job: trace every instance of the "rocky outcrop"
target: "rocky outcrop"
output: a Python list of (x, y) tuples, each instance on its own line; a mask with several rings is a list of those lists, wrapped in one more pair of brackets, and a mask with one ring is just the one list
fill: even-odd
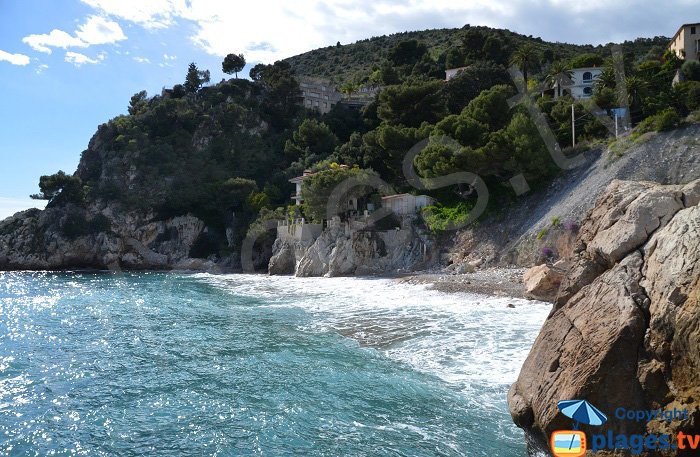
[[(535, 441), (544, 444), (552, 430), (570, 427), (572, 422), (557, 412), (557, 401), (567, 399), (587, 399), (608, 414), (609, 420), (603, 427), (596, 427), (595, 434), (612, 430), (616, 433), (674, 433), (680, 429), (687, 433), (699, 433), (700, 426), (700, 300), (700, 180), (684, 186), (663, 186), (658, 184), (614, 181), (608, 188), (582, 225), (572, 266), (564, 281), (554, 309), (545, 323), (508, 396), (509, 407), (515, 423), (528, 431)], [(666, 423), (662, 421), (640, 422), (615, 419), (613, 412), (618, 406), (630, 409), (687, 408), (691, 414), (688, 420)]]
[(569, 266), (567, 261), (561, 260), (551, 266), (544, 264), (533, 267), (525, 271), (523, 275), (523, 280), (525, 291), (525, 296), (532, 299), (553, 302), (557, 295), (560, 285)]
[(268, 271), (270, 275), (291, 275), (295, 273), (297, 266), (297, 259), (301, 259), (312, 242), (291, 239), (277, 238), (273, 245), (273, 254), (268, 265)]
[(120, 211), (118, 207), (106, 205), (84, 208), (73, 205), (66, 205), (58, 208), (50, 207), (44, 211), (32, 210), (22, 212), (0, 222), (0, 270), (56, 270), (72, 268), (119, 269), (215, 269), (212, 263), (189, 258), (191, 249), (206, 230), (205, 224), (194, 216), (188, 215), (157, 221), (152, 214)]
[(319, 276), (337, 276), (368, 275), (399, 271), (409, 271), (429, 261), (431, 241), (421, 237), (411, 225), (407, 224), (401, 229), (387, 231), (365, 230), (350, 230), (343, 223), (328, 228), (313, 242), (290, 239), (277, 239), (273, 248), (273, 253), (268, 269), (270, 274), (293, 274), (304, 277)]

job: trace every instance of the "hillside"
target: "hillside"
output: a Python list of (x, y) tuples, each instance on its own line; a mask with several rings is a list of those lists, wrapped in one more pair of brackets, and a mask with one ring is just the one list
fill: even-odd
[[(209, 73), (190, 63), (183, 82), (150, 97), (142, 90), (128, 101), (128, 115), (119, 116), (99, 126), (74, 173), (59, 172), (40, 177), (37, 198), (49, 200), (46, 211), (28, 211), (0, 223), (0, 269), (129, 268), (189, 268), (194, 267), (238, 269), (244, 240), (278, 220), (303, 218), (320, 224), (328, 218), (326, 201), (336, 185), (346, 179), (383, 180), (393, 193), (418, 192), (402, 170), (403, 157), (419, 142), (428, 142), (414, 160), (415, 171), (424, 178), (440, 178), (460, 170), (478, 174), (493, 193), (487, 210), (491, 217), (516, 198), (509, 180), (522, 174), (535, 194), (561, 176), (526, 108), (508, 105), (516, 89), (505, 67), (515, 52), (527, 51), (530, 80), (541, 79), (554, 59), (576, 59), (605, 65), (604, 49), (547, 43), (505, 31), (472, 26), (463, 30), (436, 30), (374, 38), (351, 45), (318, 50), (272, 65), (256, 65), (251, 72), (252, 80), (232, 79), (207, 86)], [(640, 131), (667, 130), (677, 127), (684, 116), (700, 108), (700, 81), (691, 80), (672, 87), (671, 80), (683, 62), (664, 53), (663, 37), (626, 43), (626, 72), (638, 86), (628, 101), (634, 123), (641, 121)], [(338, 61), (333, 68), (339, 74), (353, 67), (344, 61), (363, 54), (367, 65), (378, 61), (380, 68), (362, 77), (385, 85), (374, 101), (360, 110), (339, 104), (326, 115), (303, 108), (298, 80), (305, 59), (319, 59), (326, 53), (337, 53)], [(607, 144), (610, 134), (581, 101), (565, 96), (556, 99), (539, 95), (536, 103), (560, 144), (571, 144), (571, 105), (576, 111), (577, 144)], [(478, 199), (467, 183), (424, 191), (438, 202), (425, 209), (427, 228), (436, 234), (468, 218)], [(616, 107), (615, 78), (606, 78), (597, 86), (592, 99), (605, 108)], [(291, 205), (289, 180), (306, 170), (314, 172), (303, 187), (304, 205)], [(256, 266), (267, 266), (274, 239), (270, 233), (255, 246)], [(445, 83), (444, 67), (469, 64), (467, 70)], [(323, 65), (308, 64), (311, 76), (323, 76)], [(380, 194), (374, 191), (360, 197), (379, 203)], [(523, 220), (525, 231), (538, 221)], [(445, 136), (454, 140), (449, 147), (440, 140)]]
[[(348, 81), (364, 81), (386, 60), (391, 49), (402, 41), (415, 40), (426, 44), (430, 55), (444, 72), (448, 50), (462, 45), (465, 32), (469, 30), (478, 32), (484, 36), (484, 42), (490, 38), (498, 44), (502, 44), (502, 52), (506, 59), (511, 50), (516, 49), (526, 43), (533, 43), (543, 54), (543, 67), (549, 62), (569, 59), (582, 53), (596, 53), (606, 58), (611, 55), (611, 44), (598, 46), (548, 42), (536, 37), (522, 35), (509, 30), (467, 25), (461, 28), (437, 29), (405, 32), (368, 38), (349, 44), (344, 44), (317, 49), (285, 59), (296, 75), (323, 78), (340, 85)], [(637, 58), (644, 56), (655, 46), (666, 46), (671, 39), (665, 37), (640, 38), (622, 43), (623, 52), (632, 54)]]
[(649, 134), (637, 141), (625, 140), (622, 151), (613, 152), (606, 148), (595, 148), (584, 153), (585, 164), (564, 174), (551, 182), (547, 187), (527, 195), (486, 218), (478, 226), (463, 231), (450, 248), (452, 259), (456, 263), (485, 259), (487, 264), (530, 266), (547, 260), (546, 250), (550, 249), (554, 257), (570, 257), (578, 228), (599, 197), (613, 180), (648, 181), (663, 184), (686, 184), (700, 178), (700, 125), (693, 125), (668, 132)]

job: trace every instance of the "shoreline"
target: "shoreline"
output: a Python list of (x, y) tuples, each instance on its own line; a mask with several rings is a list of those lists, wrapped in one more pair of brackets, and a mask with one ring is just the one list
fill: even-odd
[[(470, 293), (493, 296), (525, 299), (522, 277), (526, 268), (512, 266), (514, 267), (494, 267), (479, 269), (473, 272), (458, 274), (439, 271), (421, 271), (397, 273), (390, 273), (366, 276), (347, 276), (361, 279), (390, 279), (399, 284), (427, 285), (427, 289), (447, 293)], [(221, 275), (251, 274), (268, 276), (265, 272), (246, 273), (241, 271), (225, 271), (215, 272), (204, 270), (178, 269), (160, 269), (112, 270), (81, 268), (76, 269), (54, 270), (4, 270), (0, 273), (19, 272), (36, 272), (56, 274), (85, 274), (152, 273), (156, 272), (163, 273), (193, 274), (202, 273)], [(319, 275), (319, 279), (326, 278)]]
[(395, 278), (398, 283), (419, 284), (429, 284), (428, 289), (448, 293), (471, 293), (494, 296), (525, 299), (524, 290), (522, 279), (525, 268), (517, 267), (493, 267), (476, 270), (475, 272), (460, 274), (453, 274), (441, 272), (420, 272), (410, 273), (400, 278)]

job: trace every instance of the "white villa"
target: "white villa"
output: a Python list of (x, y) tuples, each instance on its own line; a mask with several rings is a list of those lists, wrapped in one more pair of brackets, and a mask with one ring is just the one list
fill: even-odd
[(295, 184), (296, 188), (294, 194), (290, 197), (295, 201), (296, 205), (301, 205), (303, 203), (302, 190), (302, 182), (307, 178), (315, 174), (309, 170), (305, 170), (301, 176), (295, 177), (289, 180), (289, 182)]
[(417, 213), (422, 208), (433, 204), (435, 200), (429, 196), (423, 195), (414, 196), (410, 194), (405, 193), (382, 197), (382, 207), (389, 209), (399, 216), (410, 215)]
[[(601, 74), (603, 69), (599, 67), (587, 67), (583, 68), (576, 68), (571, 70), (572, 75), (571, 80), (572, 84), (563, 83), (561, 89), (561, 95), (570, 94), (575, 100), (589, 98), (593, 95), (593, 88), (596, 78)], [(558, 82), (554, 84), (554, 99), (559, 97)]]

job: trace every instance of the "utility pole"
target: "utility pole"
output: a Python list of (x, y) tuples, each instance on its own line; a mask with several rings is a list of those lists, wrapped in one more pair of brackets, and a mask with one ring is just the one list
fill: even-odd
[(572, 132), (572, 147), (575, 147), (575, 104), (572, 104), (571, 108)]
[(616, 109), (615, 111), (615, 134), (616, 140), (618, 137), (618, 114)]

